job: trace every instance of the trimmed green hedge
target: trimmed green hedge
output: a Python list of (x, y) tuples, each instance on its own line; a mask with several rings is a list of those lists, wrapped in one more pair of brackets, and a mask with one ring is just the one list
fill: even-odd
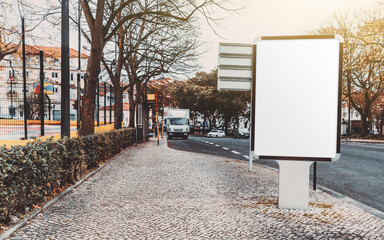
[(88, 170), (97, 167), (102, 162), (117, 154), (123, 149), (131, 145), (135, 142), (135, 129), (131, 128), (127, 128), (113, 131), (71, 139), (66, 138), (55, 141), (49, 140), (44, 142), (37, 140), (29, 143), (25, 146), (15, 146), (10, 149), (6, 149), (4, 145), (0, 148), (0, 222), (6, 223), (10, 221), (10, 216), (19, 213), (24, 214), (27, 207), (30, 209), (37, 204), (46, 201), (47, 197), (55, 195), (63, 189), (63, 187), (73, 184), (81, 173), (81, 166), (85, 164)]

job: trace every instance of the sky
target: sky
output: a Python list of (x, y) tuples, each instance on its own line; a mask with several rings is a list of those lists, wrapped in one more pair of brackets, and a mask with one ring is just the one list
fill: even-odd
[[(205, 53), (200, 57), (199, 63), (201, 67), (200, 71), (204, 71), (209, 72), (217, 66), (218, 62), (218, 48), (219, 42), (240, 43), (252, 43), (256, 37), (262, 36), (295, 35), (305, 34), (313, 30), (318, 28), (323, 24), (331, 20), (333, 15), (337, 11), (344, 11), (356, 12), (371, 11), (376, 8), (380, 8), (384, 9), (384, 5), (380, 7), (377, 0), (227, 0), (233, 3), (229, 6), (233, 9), (243, 8), (236, 13), (222, 10), (215, 12), (215, 16), (224, 18), (219, 25), (213, 29), (221, 36), (216, 35), (212, 29), (202, 22), (201, 27), (201, 41), (206, 42), (200, 50)], [(77, 50), (77, 30), (71, 26), (70, 39), (70, 47)], [(60, 46), (60, 39), (56, 37), (53, 41), (54, 45)], [(45, 2), (45, 0), (29, 0), (36, 3), (41, 2)], [(78, 0), (71, 0), (76, 5)], [(82, 45), (87, 45), (83, 38)], [(37, 44), (28, 41), (27, 44)], [(47, 35), (38, 33), (38, 35)]]
[(204, 48), (209, 50), (200, 58), (201, 71), (210, 71), (217, 66), (218, 58), (218, 46), (219, 42), (239, 43), (253, 43), (255, 38), (261, 36), (296, 35), (305, 34), (313, 30), (318, 28), (323, 24), (331, 20), (333, 15), (337, 11), (347, 11), (348, 9), (352, 12), (357, 12), (370, 11), (379, 8), (377, 0), (237, 0), (233, 0), (237, 8), (245, 6), (238, 14), (225, 12), (217, 12), (216, 15), (221, 15), (226, 18), (222, 22), (223, 27), (218, 27), (214, 30), (220, 34), (218, 37), (207, 25), (203, 23), (201, 40), (206, 42)]

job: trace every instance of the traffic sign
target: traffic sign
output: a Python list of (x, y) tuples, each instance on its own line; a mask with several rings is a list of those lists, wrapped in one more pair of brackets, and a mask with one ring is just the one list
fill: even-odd
[(218, 90), (251, 90), (252, 74), (253, 46), (252, 44), (236, 43), (219, 43), (219, 56), (218, 79)]

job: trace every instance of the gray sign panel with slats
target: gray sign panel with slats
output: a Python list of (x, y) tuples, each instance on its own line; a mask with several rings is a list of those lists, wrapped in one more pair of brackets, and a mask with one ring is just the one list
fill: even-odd
[(230, 43), (219, 43), (219, 57), (218, 80), (218, 90), (251, 90), (252, 70), (252, 62), (253, 46), (252, 44)]

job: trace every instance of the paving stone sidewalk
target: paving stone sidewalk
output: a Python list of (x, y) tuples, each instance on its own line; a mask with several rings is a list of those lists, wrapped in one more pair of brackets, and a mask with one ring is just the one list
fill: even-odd
[(277, 206), (277, 185), (278, 177), (276, 172), (260, 166), (254, 166), (254, 172), (248, 172), (247, 163), (231, 159), (168, 149), (164, 139), (158, 147), (154, 141), (129, 148), (107, 166), (63, 198), (15, 234), (11, 239), (384, 239), (384, 221), (369, 214), (358, 208), (319, 190), (310, 192), (310, 207), (309, 211), (291, 210), (280, 210)]

